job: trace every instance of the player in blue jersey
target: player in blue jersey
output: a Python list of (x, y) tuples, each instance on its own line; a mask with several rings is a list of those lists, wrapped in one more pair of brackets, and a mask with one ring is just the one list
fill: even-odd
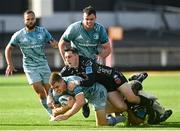
[(99, 23), (96, 22), (96, 12), (94, 8), (90, 6), (89, 6), (83, 9), (83, 20), (74, 23), (69, 26), (64, 33), (61, 38), (58, 45), (59, 45), (59, 49), (62, 57), (65, 63), (64, 54), (64, 49), (67, 45), (71, 44), (71, 46), (77, 49), (79, 53), (79, 55), (85, 56), (89, 58), (95, 59), (100, 58), (102, 62), (110, 53), (111, 51), (111, 49), (107, 33), (105, 27)]
[[(77, 85), (72, 91), (70, 88), (70, 87), (69, 83), (73, 81), (74, 82), (81, 80), (82, 80), (82, 78), (78, 76), (74, 76), (62, 77), (57, 73), (52, 73), (51, 77), (50, 78), (50, 83), (52, 88), (49, 90), (49, 94), (51, 97), (49, 104), (50, 105), (55, 108), (54, 109), (56, 113), (54, 119), (53, 116), (51, 120), (57, 121), (60, 120), (65, 120), (76, 114), (83, 106), (85, 103), (85, 98), (93, 105), (96, 113), (96, 124), (97, 126), (108, 125), (114, 125), (120, 121), (116, 118), (112, 119), (106, 119), (106, 108), (107, 92), (105, 88), (100, 84), (99, 83), (95, 83), (91, 86), (89, 88), (85, 88)], [(61, 108), (56, 108), (55, 106), (60, 103), (63, 107), (64, 104), (66, 105), (66, 103), (69, 103), (65, 107), (64, 109), (60, 107)], [(70, 99), (68, 101), (67, 97), (68, 98)], [(69, 96), (73, 96), (71, 97), (69, 98)], [(59, 114), (58, 116), (58, 112), (59, 110)], [(74, 100), (73, 98), (74, 96)]]
[(14, 67), (12, 58), (12, 54), (11, 54), (14, 47), (19, 46), (20, 49), (23, 55), (23, 68), (29, 83), (33, 88), (39, 97), (42, 104), (48, 112), (50, 115), (52, 110), (48, 108), (46, 100), (47, 92), (48, 91), (50, 87), (49, 82), (49, 78), (51, 73), (46, 56), (45, 55), (44, 48), (47, 43), (49, 43), (52, 47), (57, 48), (57, 41), (55, 41), (51, 35), (47, 30), (46, 28), (42, 27), (36, 26), (36, 21), (35, 14), (32, 10), (27, 10), (24, 14), (24, 21), (25, 27), (18, 31), (14, 33), (5, 50), (5, 55), (7, 64), (6, 75), (12, 75), (14, 70), (15, 71), (16, 71), (15, 67)]

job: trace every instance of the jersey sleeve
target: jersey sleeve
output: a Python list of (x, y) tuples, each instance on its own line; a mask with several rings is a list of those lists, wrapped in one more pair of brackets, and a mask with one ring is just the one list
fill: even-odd
[(79, 94), (83, 93), (83, 90), (81, 86), (77, 86), (74, 88), (74, 92), (75, 96)]
[(106, 30), (104, 26), (101, 26), (100, 31), (100, 43), (103, 44), (108, 42), (109, 40)]
[(74, 75), (73, 72), (74, 71), (70, 71), (72, 70), (66, 66), (65, 67), (64, 66), (60, 72), (60, 74), (62, 77), (71, 76), (69, 75)]
[(8, 44), (13, 45), (11, 46), (16, 46), (19, 42), (18, 36), (18, 32), (17, 32), (13, 34)]
[(47, 43), (52, 40), (53, 40), (53, 38), (51, 34), (50, 34), (46, 28), (44, 28), (44, 32), (46, 37), (45, 38), (45, 42)]
[(62, 36), (63, 40), (68, 41), (69, 42), (73, 40), (75, 35), (76, 35), (75, 27), (72, 25), (70, 25), (63, 34)]

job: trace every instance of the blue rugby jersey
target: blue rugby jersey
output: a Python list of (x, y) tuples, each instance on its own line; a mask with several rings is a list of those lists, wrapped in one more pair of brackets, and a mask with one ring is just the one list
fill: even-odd
[(10, 44), (13, 46), (19, 45), (18, 46), (20, 47), (21, 51), (23, 54), (23, 67), (30, 69), (37, 68), (48, 64), (45, 54), (44, 50), (45, 44), (46, 44), (51, 40), (53, 39), (50, 33), (43, 27), (36, 26), (34, 31), (30, 32), (27, 32), (24, 28), (14, 33), (9, 43)]

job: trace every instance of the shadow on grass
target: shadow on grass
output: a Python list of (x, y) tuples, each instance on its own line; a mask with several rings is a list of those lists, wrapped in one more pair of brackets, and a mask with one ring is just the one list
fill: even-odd
[[(34, 127), (32, 126), (43, 127), (43, 126), (46, 127), (60, 126), (63, 127), (61, 126), (68, 127), (74, 127), (85, 126), (82, 122), (82, 126), (81, 124), (67, 124), (69, 123), (65, 124), (59, 123), (55, 124), (57, 123), (54, 123), (50, 124), (52, 123), (46, 124), (25, 124), (17, 123), (15, 124), (0, 124), (1, 127), (6, 126), (12, 126), (16, 127), (21, 126), (27, 127), (29, 126)], [(151, 125), (135, 126), (114, 126), (117, 128), (138, 128), (136, 127), (141, 128), (180, 128), (180, 122), (165, 122), (167, 123), (163, 123), (158, 125)]]
[(57, 122), (51, 122), (44, 124), (40, 124), (26, 123), (6, 123), (8, 124), (4, 123), (0, 123), (0, 127), (5, 126), (3, 127), (8, 126), (16, 126), (14, 127), (23, 126), (27, 127), (30, 126), (35, 126), (39, 127), (37, 126), (41, 127), (45, 126), (46, 127), (58, 126), (62, 126), (67, 127), (65, 126), (71, 127), (69, 126), (74, 127), (84, 126), (89, 125), (85, 123), (94, 122), (95, 124), (95, 120), (87, 120), (79, 123), (78, 121), (78, 125), (76, 122), (76, 124), (68, 123), (65, 124)]
[(55, 123), (51, 124), (27, 124), (18, 123), (14, 124), (0, 124), (1, 128), (3, 126), (18, 126), (16, 127), (21, 126), (28, 126), (26, 127), (31, 126), (36, 126), (43, 127), (43, 126), (47, 127), (50, 126), (48, 127), (57, 126), (81, 126), (83, 125), (71, 124), (53, 124)]
[(157, 125), (148, 125), (134, 126), (125, 126), (128, 128), (132, 128), (136, 127), (141, 128), (180, 128), (180, 122), (164, 122), (166, 123), (162, 123)]

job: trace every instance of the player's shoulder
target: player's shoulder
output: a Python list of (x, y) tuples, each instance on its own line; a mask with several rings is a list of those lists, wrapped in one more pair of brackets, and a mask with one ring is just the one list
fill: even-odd
[(23, 28), (19, 30), (14, 33), (14, 35), (18, 35), (23, 34), (26, 32), (25, 28)]
[(73, 23), (69, 26), (77, 26), (81, 25), (81, 21), (78, 21)]
[(68, 66), (64, 66), (61, 70), (60, 72), (61, 76), (65, 76), (68, 75), (71, 70), (72, 69)]
[(105, 28), (103, 25), (97, 22), (95, 22), (94, 27), (94, 28), (96, 31), (100, 31), (101, 29)]
[(23, 35), (27, 33), (26, 32), (25, 28), (23, 28), (15, 32), (12, 36), (12, 38), (19, 38)]
[(73, 23), (68, 27), (71, 28), (76, 29), (80, 28), (81, 24), (81, 21), (78, 21)]
[(82, 80), (82, 78), (78, 76), (72, 75), (70, 76), (61, 77), (67, 82), (77, 80)]
[(92, 66), (94, 62), (94, 60), (93, 59), (82, 56), (80, 56), (80, 59), (81, 65), (88, 66)]

